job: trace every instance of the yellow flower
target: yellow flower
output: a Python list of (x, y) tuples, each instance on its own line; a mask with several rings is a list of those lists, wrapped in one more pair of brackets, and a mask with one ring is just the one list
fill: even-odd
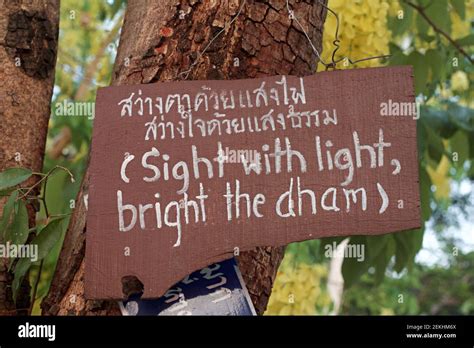
[(438, 165), (436, 169), (434, 169), (429, 166), (426, 168), (429, 175), (433, 184), (436, 188), (434, 195), (437, 200), (448, 199), (450, 194), (450, 179), (448, 175), (451, 166), (449, 160), (444, 154)]
[(394, 315), (394, 313), (393, 309), (387, 308), (382, 308), (381, 311), (381, 313), (379, 314), (387, 316), (388, 315)]
[(469, 87), (469, 80), (465, 72), (461, 71), (456, 71), (451, 77), (451, 88), (456, 91), (461, 91), (459, 92), (466, 91)]
[(267, 310), (265, 315), (304, 315), (325, 314), (329, 313), (331, 302), (329, 295), (323, 287), (327, 273), (326, 265), (311, 265), (303, 263), (295, 264), (292, 255), (286, 255), (280, 267), (275, 281), (273, 287)]
[(466, 16), (466, 20), (462, 21), (460, 17), (457, 12), (453, 11), (450, 11), (451, 23), (452, 21), (451, 35), (454, 40), (467, 36), (470, 32), (471, 24), (468, 18)]
[(389, 15), (392, 16), (397, 16), (399, 11), (402, 9), (400, 5), (399, 1), (390, 1), (389, 4)]
[[(340, 22), (339, 25), (339, 33), (340, 47), (335, 58), (337, 60), (347, 57), (353, 61), (369, 57), (389, 54), (389, 49), (388, 44), (391, 38), (391, 33), (387, 27), (387, 18), (389, 11), (392, 11), (391, 6), (392, 1), (387, 0), (353, 1), (349, 3), (338, 0), (329, 0), (328, 6), (338, 14)], [(328, 12), (324, 28), (323, 47), (323, 52), (322, 54), (324, 62), (331, 63), (331, 58), (334, 47), (333, 43), (336, 26), (335, 16)], [(357, 67), (380, 66), (380, 59), (375, 59), (357, 63)], [(337, 69), (343, 69), (354, 68), (355, 66), (349, 65), (347, 60), (343, 60), (338, 63)], [(324, 66), (320, 63), (319, 70), (323, 70)]]

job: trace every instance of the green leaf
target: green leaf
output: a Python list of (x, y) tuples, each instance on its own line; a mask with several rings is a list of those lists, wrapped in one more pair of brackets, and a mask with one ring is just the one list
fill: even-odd
[(458, 126), (463, 129), (467, 131), (474, 131), (474, 110), (454, 103), (450, 103), (448, 107), (448, 111), (450, 119)]
[(449, 113), (445, 110), (433, 107), (421, 106), (420, 112), (421, 114), (421, 118), (424, 124), (429, 126), (434, 132), (444, 138), (449, 138), (456, 132), (457, 128), (455, 124), (451, 120)]
[(13, 188), (8, 188), (10, 189), (1, 190), (0, 193), (0, 198), (3, 197), (10, 196), (13, 191), (15, 191), (15, 189)]
[(474, 181), (474, 165), (471, 165), (467, 173), (468, 178), (473, 181)]
[(427, 21), (419, 14), (417, 14), (415, 19), (416, 23), (417, 30), (419, 35), (422, 37), (426, 36), (430, 27)]
[(21, 258), (17, 263), (15, 266), (14, 273), (14, 279), (12, 283), (12, 288), (13, 298), (16, 302), (16, 300), (20, 286), (25, 274), (26, 274), (29, 269), (31, 265), (31, 260), (28, 258)]
[(422, 216), (423, 221), (427, 221), (431, 215), (431, 208), (430, 204), (431, 200), (431, 184), (432, 186), (431, 180), (425, 168), (420, 166), (419, 170), (420, 180), (420, 200)]
[(381, 283), (385, 276), (385, 272), (387, 267), (395, 252), (395, 243), (392, 235), (387, 235), (386, 242), (384, 246), (378, 254), (375, 260), (375, 282), (377, 285)]
[(18, 191), (14, 191), (10, 196), (7, 201), (4, 207), (3, 211), (2, 218), (0, 221), (0, 238), (1, 240), (5, 239), (5, 233), (8, 226), (10, 222), (11, 217), (14, 210), (14, 205), (16, 200), (18, 196)]
[(395, 262), (394, 269), (399, 274), (405, 267), (411, 268), (414, 262), (414, 259), (417, 253), (420, 249), (422, 245), (423, 233), (423, 229), (419, 229), (415, 230), (409, 230), (396, 233), (393, 235), (396, 242)]
[(32, 171), (25, 168), (21, 168), (11, 168), (7, 169), (0, 173), (0, 190), (4, 190), (17, 185), (23, 182), (28, 179), (32, 175)]
[(425, 57), (416, 50), (409, 55), (408, 60), (408, 64), (412, 65), (414, 69), (415, 79), (415, 94), (417, 95), (421, 93), (425, 90), (429, 73), (429, 66), (426, 62)]
[(409, 231), (409, 233), (411, 233), (413, 241), (413, 257), (415, 257), (418, 252), (419, 251), (420, 251), (422, 247), (425, 229), (423, 225), (420, 229), (412, 230)]
[(437, 50), (432, 50), (432, 49), (425, 52), (425, 58), (428, 63), (430, 67), (431, 75), (431, 80), (436, 82), (437, 81), (444, 81), (446, 77), (446, 66), (445, 59), (442, 53)]
[(14, 244), (24, 244), (28, 237), (29, 232), (28, 217), (26, 206), (23, 200), (18, 200), (15, 204), (15, 209), (16, 213), (11, 223), (7, 229), (5, 237), (5, 241), (10, 241)]
[(401, 5), (403, 13), (403, 18), (399, 20), (398, 16), (390, 17), (388, 23), (390, 29), (394, 37), (402, 34), (408, 30), (411, 26), (413, 21), (413, 8), (402, 2)]
[[(465, 161), (469, 159), (469, 139), (466, 132), (460, 130), (449, 140), (452, 152), (457, 152), (457, 160), (452, 162), (458, 167), (462, 167)], [(450, 158), (453, 159), (453, 156)]]
[(385, 248), (391, 238), (392, 237), (388, 234), (384, 235), (372, 236), (367, 236), (366, 239), (367, 249), (366, 251), (370, 259), (374, 259), (378, 257), (381, 251)]
[(451, 22), (448, 9), (448, 0), (435, 0), (429, 2), (429, 6), (425, 10), (426, 15), (436, 24), (436, 26), (445, 32), (450, 33), (451, 31)]
[(457, 40), (456, 39), (456, 43), (460, 45), (461, 46), (469, 46), (474, 45), (474, 34), (470, 34), (466, 36)]
[(59, 240), (61, 236), (61, 232), (63, 227), (64, 217), (62, 217), (52, 221), (40, 231), (38, 235), (32, 240), (31, 244), (38, 245), (38, 261), (42, 260), (50, 251), (54, 247), (55, 243)]
[(395, 261), (394, 270), (399, 274), (408, 263), (410, 255), (410, 249), (409, 240), (406, 236), (399, 233), (394, 233), (394, 237), (396, 244)]
[(365, 251), (365, 258), (361, 261), (354, 257), (348, 258), (344, 258), (342, 265), (342, 275), (344, 279), (344, 287), (348, 288), (355, 284), (364, 273), (368, 270), (370, 266), (373, 266), (378, 256), (382, 253), (392, 237), (389, 235), (382, 235), (380, 236), (354, 236), (350, 238), (349, 245), (362, 245)]
[(415, 1), (417, 4), (423, 8), (427, 8), (430, 5), (431, 1), (432, 0), (419, 0)]
[(454, 8), (462, 20), (466, 19), (465, 18), (465, 0), (450, 0), (451, 4)]
[[(469, 145), (469, 151), (470, 159), (474, 159), (474, 130), (473, 132), (469, 132), (469, 140), (470, 138)], [(474, 170), (474, 166), (472, 163), (470, 168)]]
[(342, 266), (342, 273), (344, 280), (344, 288), (348, 288), (355, 284), (364, 273), (369, 269), (370, 265), (368, 258), (365, 258), (364, 261), (359, 261), (355, 258), (344, 258)]
[[(64, 221), (64, 217), (52, 221), (45, 227), (41, 231), (32, 241), (30, 245), (38, 245), (38, 254), (37, 261), (40, 261), (46, 257), (60, 237)], [(32, 263), (30, 258), (20, 258), (16, 264), (14, 270), (14, 279), (12, 285), (12, 290), (15, 302), (21, 282)]]
[[(426, 147), (427, 134), (426, 127), (424, 123), (424, 118), (422, 117), (416, 122), (417, 128), (417, 145), (418, 153), (420, 154), (424, 154)], [(421, 109), (420, 112), (423, 117), (423, 109)]]
[(396, 66), (407, 65), (408, 63), (408, 56), (403, 53), (403, 52), (400, 51), (393, 54), (392, 55), (389, 60), (389, 64), (392, 66)]
[(425, 123), (425, 127), (427, 136), (427, 140), (428, 148), (427, 146), (428, 153), (430, 158), (436, 162), (436, 165), (440, 161), (442, 157), (445, 152), (445, 149), (443, 144), (442, 139), (439, 135), (437, 135), (428, 123)]

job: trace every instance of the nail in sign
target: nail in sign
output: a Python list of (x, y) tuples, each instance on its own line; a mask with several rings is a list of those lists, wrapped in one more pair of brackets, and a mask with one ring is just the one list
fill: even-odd
[(388, 67), (317, 73), (303, 78), (286, 76), (227, 81), (187, 81), (101, 88), (97, 95), (90, 170), (91, 177), (87, 223), (86, 270), (86, 298), (122, 298), (122, 276), (136, 275), (144, 284), (144, 298), (160, 297), (171, 286), (191, 272), (255, 247), (284, 245), (292, 242), (329, 236), (375, 235), (420, 227), (420, 210), (416, 137), (416, 113), (412, 67)]

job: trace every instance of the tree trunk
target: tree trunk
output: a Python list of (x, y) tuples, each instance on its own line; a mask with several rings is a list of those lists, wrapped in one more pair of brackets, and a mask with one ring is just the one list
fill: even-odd
[[(54, 82), (54, 72), (56, 57), (59, 22), (59, 0), (11, 1), (0, 1), (0, 151), (0, 171), (10, 167), (25, 167), (37, 172), (42, 170), (45, 145), (47, 133), (51, 99)], [(6, 269), (7, 259), (0, 259), (0, 315), (27, 314), (29, 305), (29, 285), (26, 276), (15, 305), (13, 301), (11, 289), (12, 275)], [(33, 206), (28, 205), (29, 222), (30, 227), (34, 225), (36, 212)], [(31, 186), (35, 179), (33, 178), (24, 184)], [(0, 211), (3, 211), (3, 200), (0, 204)]]
[[(289, 74), (303, 76), (316, 72), (317, 58), (299, 25), (290, 19), (285, 0), (247, 1), (233, 25), (228, 24), (238, 12), (242, 1), (234, 0), (224, 1), (212, 0), (201, 2), (194, 0), (167, 1), (129, 1), (126, 13), (112, 79), (112, 85), (149, 83), (179, 79), (181, 73), (192, 67), (187, 78), (197, 80), (254, 78), (268, 75)], [(117, 306), (114, 301), (85, 301), (83, 297), (84, 283), (85, 206), (83, 200), (87, 194), (88, 180), (87, 174), (78, 198), (79, 201), (64, 243), (50, 291), (42, 306), (44, 314), (54, 315), (59, 314), (88, 315), (119, 314)], [(272, 248), (266, 247), (243, 253), (239, 258), (239, 264), (257, 312), (261, 314), (265, 310), (277, 269), (283, 256), (284, 248)], [(296, 15), (317, 49), (321, 49), (322, 31), (326, 11), (314, 1), (290, 1)], [(223, 33), (215, 39), (199, 61), (193, 66), (195, 59), (222, 28)]]

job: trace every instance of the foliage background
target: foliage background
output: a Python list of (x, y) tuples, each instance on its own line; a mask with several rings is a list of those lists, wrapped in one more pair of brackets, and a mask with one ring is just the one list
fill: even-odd
[[(474, 139), (473, 90), (470, 85), (474, 72), (473, 66), (456, 47), (430, 25), (417, 10), (402, 0), (329, 0), (328, 6), (340, 16), (339, 32), (340, 46), (335, 59), (342, 59), (337, 69), (389, 65), (414, 65), (417, 98), (421, 105), (421, 116), (417, 123), (422, 211), (424, 225), (421, 229), (374, 237), (351, 237), (347, 243), (365, 245), (366, 256), (362, 263), (353, 258), (345, 258), (341, 267), (335, 266), (325, 254), (325, 246), (343, 242), (342, 238), (328, 238), (289, 245), (280, 268), (266, 314), (474, 314), (474, 185)], [(61, 0), (59, 51), (46, 154), (43, 173), (59, 165), (68, 168), (76, 178), (73, 184), (65, 171), (57, 171), (48, 181), (46, 198), (49, 211), (53, 214), (70, 214), (86, 167), (93, 120), (85, 116), (67, 117), (55, 115), (56, 106), (64, 101), (94, 102), (96, 89), (109, 83), (125, 7), (124, 0), (87, 0), (83, 1)], [(436, 27), (455, 40), (456, 44), (471, 55), (474, 42), (473, 20), (474, 0), (411, 0), (413, 5), (420, 6)], [(39, 263), (32, 266), (29, 277), (32, 284), (39, 280), (33, 314), (40, 314), (39, 304), (48, 290), (67, 224), (63, 223), (54, 246), (45, 259), (39, 273)], [(324, 30), (323, 59), (330, 63), (336, 26), (335, 17), (329, 12)], [(389, 59), (368, 60), (351, 66), (344, 57), (355, 59), (391, 54)], [(38, 215), (39, 224), (46, 217), (43, 209)]]
[[(342, 303), (329, 309), (329, 314), (474, 314), (474, 204), (473, 181), (474, 135), (473, 90), (470, 85), (474, 72), (472, 64), (461, 54), (457, 48), (431, 26), (419, 12), (405, 1), (373, 0), (329, 0), (328, 6), (338, 14), (340, 47), (335, 60), (342, 59), (338, 69), (387, 65), (414, 65), (417, 101), (421, 103), (421, 116), (417, 123), (421, 198), (424, 228), (381, 236), (358, 236), (349, 238), (348, 244), (364, 244), (366, 254), (363, 263), (354, 258), (345, 258), (340, 268), (334, 267), (325, 255), (326, 246), (343, 239), (327, 238), (321, 240), (294, 244), (288, 248), (274, 287), (267, 314), (328, 314), (328, 299), (338, 298)], [(420, 0), (410, 2), (423, 10), (433, 23), (472, 56), (474, 41), (473, 21), (474, 1), (440, 0)], [(323, 60), (330, 63), (336, 24), (336, 17), (329, 13), (324, 29)], [(392, 56), (386, 60), (369, 60), (352, 65), (343, 57), (349, 57), (352, 61), (387, 54)], [(339, 282), (342, 294), (330, 289), (332, 282)], [(329, 272), (335, 272), (336, 276), (328, 278)], [(343, 281), (338, 276), (341, 272)]]

